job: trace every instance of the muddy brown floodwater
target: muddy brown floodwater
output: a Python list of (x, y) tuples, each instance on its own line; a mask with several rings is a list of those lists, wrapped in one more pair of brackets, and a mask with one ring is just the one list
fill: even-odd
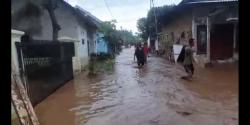
[(172, 64), (162, 58), (156, 57), (148, 57), (148, 63), (141, 69), (136, 68), (136, 62), (133, 61), (133, 48), (129, 49), (124, 49), (120, 55), (116, 57), (116, 61), (114, 73), (110, 74), (104, 74), (95, 78), (88, 78), (84, 72), (62, 87), (35, 107), (36, 112), (41, 125), (238, 125), (238, 72), (236, 64), (217, 66), (207, 69), (198, 69), (192, 82), (183, 81), (179, 78), (185, 74), (182, 68), (176, 64)]

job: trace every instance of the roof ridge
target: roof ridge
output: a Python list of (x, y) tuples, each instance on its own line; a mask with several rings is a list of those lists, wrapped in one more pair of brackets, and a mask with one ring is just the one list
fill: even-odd
[(77, 5), (73, 8), (78, 9), (92, 18), (99, 23), (103, 22), (102, 21), (92, 14), (86, 10)]

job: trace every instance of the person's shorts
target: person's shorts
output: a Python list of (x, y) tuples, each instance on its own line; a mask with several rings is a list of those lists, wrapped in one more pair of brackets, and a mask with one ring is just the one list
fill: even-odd
[(185, 70), (188, 74), (190, 71), (193, 75), (194, 73), (194, 68), (193, 64), (188, 64), (190, 65), (184, 65)]

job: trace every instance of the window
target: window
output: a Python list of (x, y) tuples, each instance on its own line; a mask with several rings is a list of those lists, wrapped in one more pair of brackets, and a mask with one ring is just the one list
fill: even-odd
[(181, 38), (185, 39), (185, 33), (184, 30), (181, 34)]
[(84, 43), (84, 39), (82, 39), (82, 43), (84, 46), (85, 41)]
[(197, 27), (197, 54), (206, 54), (207, 52), (207, 29), (206, 25), (200, 25), (198, 26)]

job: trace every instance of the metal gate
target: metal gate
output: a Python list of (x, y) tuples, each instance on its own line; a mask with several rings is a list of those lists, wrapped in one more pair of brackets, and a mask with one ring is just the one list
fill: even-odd
[(28, 92), (32, 104), (35, 105), (42, 101), (45, 98), (52, 93), (58, 88), (68, 81), (72, 79), (73, 77), (72, 57), (74, 56), (74, 44), (69, 42), (42, 41), (37, 41), (37, 40), (29, 43), (25, 43), (15, 42), (16, 45), (18, 57), (20, 72), (21, 76), (26, 82), (25, 86)]

